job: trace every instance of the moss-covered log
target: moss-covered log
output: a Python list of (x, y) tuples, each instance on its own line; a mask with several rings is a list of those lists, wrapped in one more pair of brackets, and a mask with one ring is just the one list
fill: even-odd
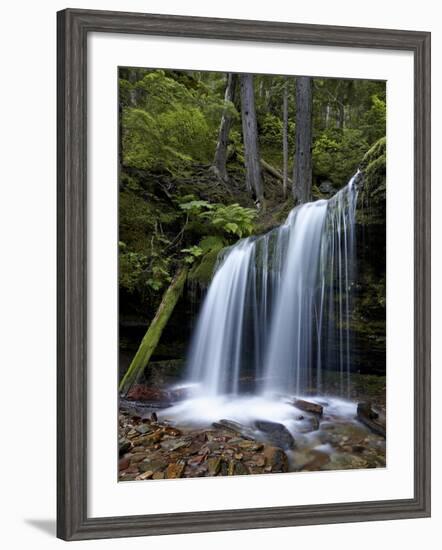
[(120, 382), (119, 391), (125, 394), (137, 379), (148, 363), (159, 341), (164, 328), (168, 321), (183, 290), (188, 272), (187, 267), (182, 267), (176, 274), (170, 285), (164, 294), (155, 316), (142, 340), (137, 352), (132, 361), (126, 373)]

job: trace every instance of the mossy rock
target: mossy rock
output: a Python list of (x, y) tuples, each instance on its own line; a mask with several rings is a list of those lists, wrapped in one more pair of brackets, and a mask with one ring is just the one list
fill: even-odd
[(386, 182), (386, 138), (384, 137), (377, 141), (364, 156), (361, 163), (361, 170), (364, 176), (364, 180), (359, 199), (360, 206), (357, 213), (357, 221), (363, 225), (385, 225)]
[(209, 285), (213, 275), (219, 253), (226, 245), (225, 241), (220, 236), (210, 236), (205, 238), (200, 242), (199, 246), (204, 252), (204, 253), (198, 263), (194, 265), (194, 266), (189, 273), (188, 280), (192, 283), (196, 283), (205, 287)]

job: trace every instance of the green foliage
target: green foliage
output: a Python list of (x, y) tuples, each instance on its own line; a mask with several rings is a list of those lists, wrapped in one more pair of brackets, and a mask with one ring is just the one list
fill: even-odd
[(219, 253), (226, 245), (225, 240), (219, 236), (208, 236), (201, 240), (198, 246), (203, 252), (197, 263), (196, 261), (189, 274), (189, 280), (198, 283), (203, 286), (207, 286), (210, 282), (218, 257)]
[[(254, 201), (245, 187), (242, 131), (238, 92), (233, 103), (223, 101), (227, 74), (191, 71), (155, 70), (135, 68), (120, 68), (119, 101), (121, 129), (119, 212), (119, 280), (122, 308), (152, 318), (172, 277), (183, 264), (190, 270), (189, 278), (205, 285), (210, 281), (220, 250), (241, 238), (281, 223), (293, 205), (290, 198), (283, 203), (281, 181), (263, 172), (267, 208), (266, 213), (250, 208)], [(314, 79), (313, 102), (313, 170), (314, 184), (329, 178), (338, 189), (348, 181), (369, 149), (362, 166), (367, 183), (360, 195), (367, 196), (381, 224), (383, 218), (381, 199), (385, 196), (385, 141), (381, 144), (377, 140), (385, 136), (386, 98), (384, 82), (329, 79)], [(261, 157), (282, 173), (283, 103), (284, 88), (288, 89), (289, 141), (289, 174), (291, 176), (295, 145), (295, 77), (257, 75), (254, 80)], [(208, 169), (213, 160), (221, 116), (227, 108), (232, 120), (228, 150), (228, 182), (222, 185)]]
[(195, 245), (194, 246), (187, 248), (181, 250), (181, 252), (186, 254), (184, 257), (184, 262), (189, 264), (193, 264), (195, 260), (203, 254), (203, 251), (199, 246)]
[(222, 98), (202, 83), (198, 82), (193, 86), (186, 85), (162, 70), (149, 71), (133, 84), (124, 79), (120, 79), (120, 103), (122, 107), (122, 158), (125, 166), (146, 170), (166, 171), (176, 176), (183, 175), (192, 163), (207, 162), (211, 160), (215, 146), (220, 116), (224, 108), (234, 111), (234, 106), (230, 104), (226, 105)]
[(365, 133), (368, 143), (372, 143), (385, 136), (386, 126), (386, 102), (379, 95), (375, 94), (371, 98), (371, 106), (369, 110), (367, 110), (361, 122), (361, 130)]
[(312, 156), (314, 172), (317, 177), (330, 179), (338, 188), (345, 184), (358, 167), (364, 154), (368, 150), (368, 145), (361, 130), (352, 129), (338, 129), (334, 128), (325, 131), (315, 140), (312, 152)]
[(241, 238), (249, 235), (253, 232), (255, 219), (257, 214), (255, 210), (249, 208), (245, 208), (236, 203), (228, 205), (220, 204), (222, 203), (211, 204), (207, 201), (201, 200), (192, 200), (188, 202), (180, 202), (180, 208), (185, 211), (191, 216), (210, 224), (212, 228), (226, 234), (230, 234)]

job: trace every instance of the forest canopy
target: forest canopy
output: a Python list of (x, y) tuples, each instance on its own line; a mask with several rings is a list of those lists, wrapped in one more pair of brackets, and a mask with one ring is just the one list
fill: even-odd
[[(386, 84), (378, 81), (306, 78), (307, 92), (300, 90), (301, 80), (294, 77), (263, 75), (230, 75), (226, 73), (130, 68), (119, 68), (120, 151), (119, 238), (120, 319), (142, 318), (149, 323), (160, 304), (162, 294), (182, 266), (186, 266), (189, 280), (204, 285), (210, 279), (219, 251), (242, 237), (262, 232), (281, 223), (296, 203), (305, 199), (295, 193), (297, 143), (311, 133), (309, 150), (311, 181), (306, 197), (324, 198), (344, 186), (360, 165), (364, 156), (386, 134)], [(311, 127), (301, 128), (303, 123), (297, 108), (303, 93), (309, 94)]]

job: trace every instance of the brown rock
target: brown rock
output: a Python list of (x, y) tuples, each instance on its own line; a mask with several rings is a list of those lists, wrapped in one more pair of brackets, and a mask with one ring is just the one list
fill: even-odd
[(320, 470), (322, 466), (323, 466), (329, 462), (330, 458), (328, 454), (321, 451), (314, 450), (310, 453), (314, 456), (310, 461), (306, 463), (302, 469), (308, 471), (315, 471)]
[(135, 427), (136, 432), (137, 432), (142, 435), (144, 435), (152, 432), (153, 430), (148, 424), (142, 423)]
[(153, 476), (154, 472), (149, 470), (150, 471), (143, 472), (143, 473), (138, 475), (135, 479), (138, 480), (144, 480), (149, 479)]
[(371, 403), (367, 402), (358, 403), (357, 410), (357, 419), (374, 433), (381, 436), (381, 437), (386, 438), (386, 429), (385, 425), (379, 419), (379, 414), (371, 408)]
[(221, 458), (219, 457), (212, 457), (214, 458), (210, 458), (207, 462), (208, 470), (208, 474), (211, 476), (216, 476), (220, 472), (221, 466)]
[(165, 462), (159, 458), (154, 458), (150, 459), (146, 459), (144, 462), (140, 462), (138, 465), (139, 470), (142, 472), (151, 471), (156, 472), (163, 469), (167, 466), (167, 462)]
[(167, 468), (165, 473), (165, 477), (168, 479), (172, 479), (181, 478), (183, 474), (185, 466), (185, 462), (180, 462), (176, 463), (173, 463), (169, 464)]
[(288, 472), (288, 461), (287, 457), (285, 453), (281, 448), (269, 446), (264, 447), (263, 455), (265, 459), (267, 464), (266, 471), (279, 472)]
[(254, 464), (259, 467), (264, 467), (266, 462), (266, 458), (262, 455), (257, 454), (257, 455), (252, 456), (252, 459), (251, 459)]
[(121, 458), (119, 461), (119, 471), (125, 470), (129, 467), (130, 463), (130, 462), (129, 458), (125, 457), (126, 458)]
[(130, 457), (130, 461), (132, 465), (133, 464), (140, 462), (146, 458), (146, 453), (142, 452), (138, 452), (140, 453), (135, 453)]
[(151, 478), (155, 480), (164, 479), (165, 475), (164, 472), (155, 472)]
[(295, 407), (304, 411), (322, 416), (323, 412), (323, 408), (322, 405), (299, 399), (296, 399), (294, 403)]

